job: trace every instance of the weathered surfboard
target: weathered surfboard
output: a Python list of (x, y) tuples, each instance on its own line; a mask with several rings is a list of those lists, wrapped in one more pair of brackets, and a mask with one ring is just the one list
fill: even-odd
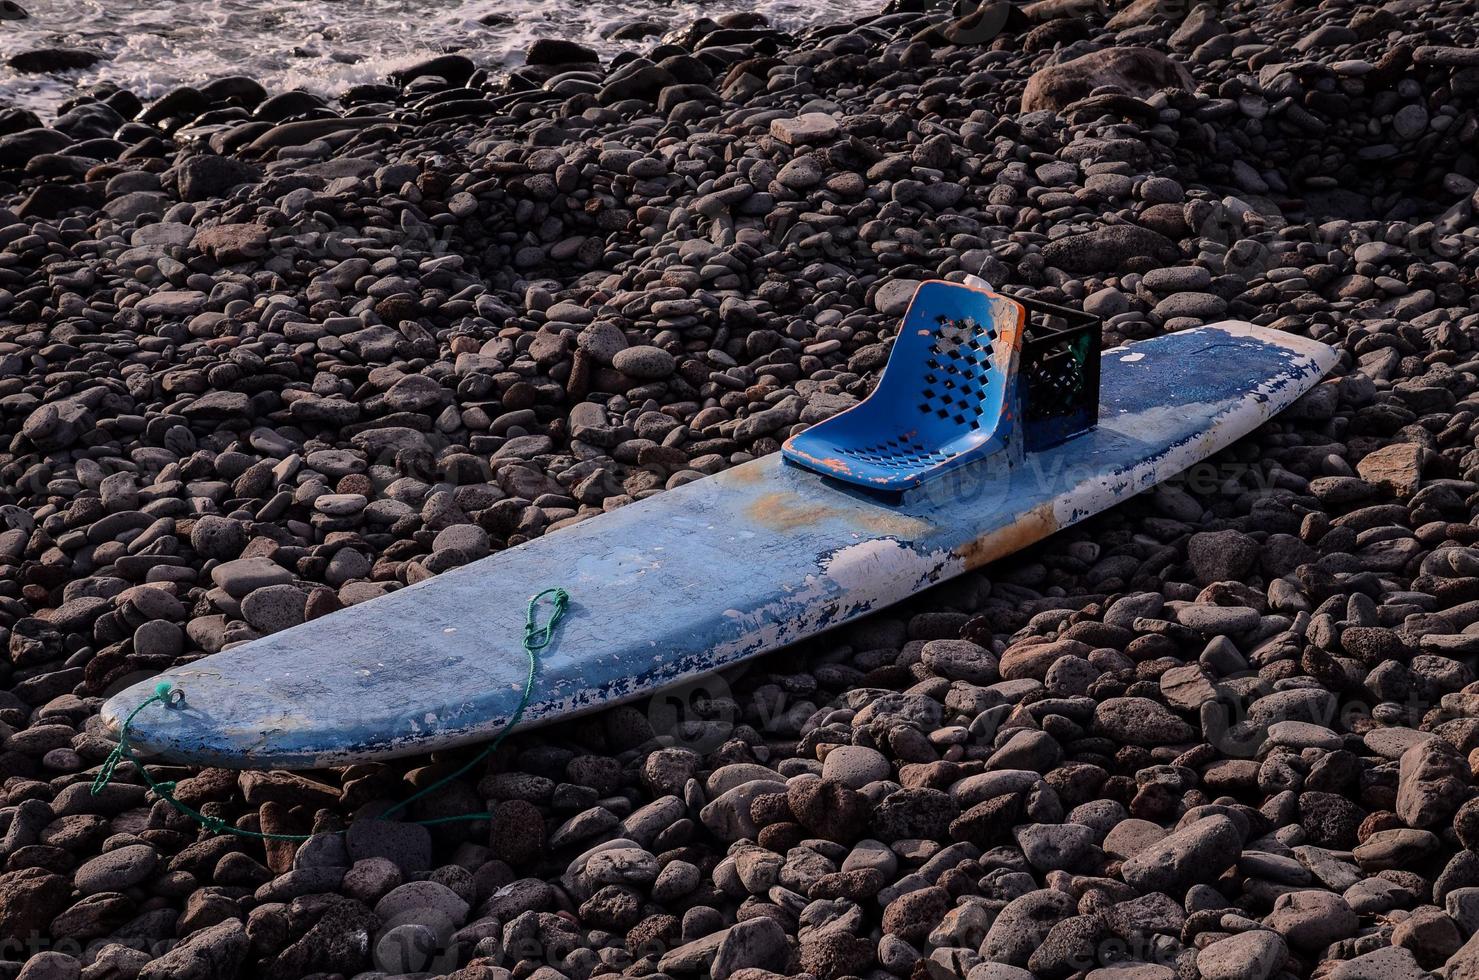
[(520, 644), (528, 596), (551, 585), (563, 585), (573, 597), (554, 644), (542, 652), (534, 697), (522, 724), (558, 719), (648, 694), (827, 630), (1014, 551), (1159, 483), (1251, 431), (1315, 384), (1337, 357), (1316, 341), (1230, 321), (1156, 338), (1103, 354), (1099, 426), (1013, 466), (988, 458), (889, 503), (784, 461), (776, 454), (639, 502), (394, 593), (184, 666), (117, 694), (102, 711), (113, 730), (163, 679), (184, 692), (179, 705), (152, 704), (134, 720), (129, 735), (139, 751), (179, 762), (239, 768), (307, 768), (415, 753), (485, 740), (500, 730), (516, 707), (528, 666)]

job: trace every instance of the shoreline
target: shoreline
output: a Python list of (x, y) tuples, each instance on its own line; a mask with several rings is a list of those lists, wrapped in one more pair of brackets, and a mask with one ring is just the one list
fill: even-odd
[[(942, 19), (907, 10), (787, 35), (747, 19), (682, 28), (641, 55), (602, 61), (572, 41), (542, 39), (506, 78), (446, 55), (329, 102), (234, 76), (143, 103), (123, 91), (71, 107), (52, 127), (0, 110), (0, 696), (0, 978), (454, 976), (462, 980), (590, 980), (593, 976), (1015, 980), (1331, 980), (1479, 972), (1479, 803), (1475, 803), (1479, 352), (1479, 27), (1464, 4), (1438, 0), (1326, 10), (1241, 0), (1216, 8), (1042, 1)], [(373, 817), (454, 769), (470, 752), (292, 774), (150, 766), (189, 805), (244, 831), (314, 835), (302, 846), (210, 835), (153, 798), (127, 766), (100, 797), (86, 789), (111, 749), (96, 712), (105, 694), (199, 656), (321, 616), (776, 450), (787, 435), (854, 405), (872, 389), (916, 283), (968, 275), (1103, 317), (1105, 346), (1232, 317), (1312, 336), (1342, 351), (1332, 377), (1271, 423), (1186, 477), (1012, 557), (807, 645), (652, 701), (514, 735), (486, 767), (416, 803), (415, 819), (492, 811), (493, 822), (422, 827)]]
[[(664, 33), (690, 24), (698, 5), (686, 1), (664, 7), (638, 6), (624, 16), (611, 7), (572, 5), (492, 9), (485, 0), (461, 0), (429, 12), (414, 12), (412, 0), (369, 0), (353, 18), (336, 18), (333, 9), (296, 8), (272, 14), (230, 1), (210, 8), (199, 22), (170, 22), (174, 0), (146, 0), (83, 25), (73, 24), (52, 0), (35, 0), (29, 15), (7, 22), (8, 34), (0, 35), (0, 101), (49, 115), (74, 93), (92, 91), (101, 86), (129, 89), (147, 103), (182, 85), (198, 87), (213, 78), (245, 74), (275, 93), (302, 89), (332, 102), (351, 86), (380, 82), (402, 69), (441, 55), (462, 54), (495, 73), (519, 66), (524, 50), (539, 37), (556, 36), (576, 41), (597, 51), (604, 60), (655, 44)], [(795, 9), (783, 0), (759, 0), (761, 16), (783, 31), (813, 26), (820, 12)], [(699, 12), (712, 19), (750, 20), (757, 0), (714, 0)], [(844, 0), (823, 23), (874, 13), (862, 6), (872, 0)], [(233, 57), (223, 57), (216, 47), (228, 48)]]

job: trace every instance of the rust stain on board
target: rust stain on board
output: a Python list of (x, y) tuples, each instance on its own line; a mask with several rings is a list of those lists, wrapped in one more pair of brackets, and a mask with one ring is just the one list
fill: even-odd
[(737, 466), (715, 475), (715, 480), (722, 480), (737, 484), (749, 485), (759, 483), (763, 479), (769, 479), (769, 474), (762, 475), (761, 471), (762, 467), (750, 466)]
[(1025, 513), (1010, 525), (990, 532), (957, 547), (954, 553), (965, 561), (967, 568), (975, 569), (999, 558), (1016, 552), (1050, 535), (1059, 529), (1053, 511), (1051, 502), (1046, 502)]
[(809, 454), (795, 447), (792, 441), (788, 440), (785, 445), (788, 450), (817, 465), (838, 474), (849, 475), (852, 471), (848, 463), (844, 460), (830, 457), (820, 458)]
[(879, 536), (895, 537), (910, 541), (918, 540), (935, 530), (929, 522), (902, 514), (882, 512), (861, 506), (840, 507), (818, 502), (802, 502), (783, 492), (772, 492), (760, 496), (746, 507), (746, 516), (755, 523), (783, 533), (809, 527), (830, 519), (838, 519), (856, 526), (859, 530)]

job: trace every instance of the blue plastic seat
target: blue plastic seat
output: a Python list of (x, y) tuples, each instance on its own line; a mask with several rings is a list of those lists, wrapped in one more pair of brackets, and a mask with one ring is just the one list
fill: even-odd
[(877, 491), (900, 493), (973, 461), (1005, 449), (1017, 450), (1017, 366), (1027, 315), (1021, 304), (986, 289), (942, 281), (929, 281), (919, 285), (902, 322), (885, 370), (872, 394), (857, 406), (792, 436), (783, 446), (785, 459), (836, 479)]

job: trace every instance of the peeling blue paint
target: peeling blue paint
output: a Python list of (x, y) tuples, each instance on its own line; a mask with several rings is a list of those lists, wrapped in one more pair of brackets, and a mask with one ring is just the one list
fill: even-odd
[[(1309, 340), (1240, 324), (1226, 324), (1161, 337), (1103, 355), (1100, 426), (1011, 467), (989, 458), (912, 492), (893, 505), (848, 491), (775, 455), (659, 495), (383, 597), (164, 673), (184, 694), (183, 705), (145, 710), (130, 730), (137, 747), (173, 761), (241, 768), (304, 768), (413, 753), (487, 739), (501, 728), (517, 703), (526, 665), (519, 645), (527, 596), (554, 583), (566, 586), (573, 599), (555, 643), (544, 651), (527, 725), (654, 693), (841, 624), (1030, 543), (1150, 487), (1249, 432), (1314, 384), (1336, 359), (1333, 351)], [(156, 679), (121, 692), (104, 706), (104, 720), (113, 726), (152, 691)]]

